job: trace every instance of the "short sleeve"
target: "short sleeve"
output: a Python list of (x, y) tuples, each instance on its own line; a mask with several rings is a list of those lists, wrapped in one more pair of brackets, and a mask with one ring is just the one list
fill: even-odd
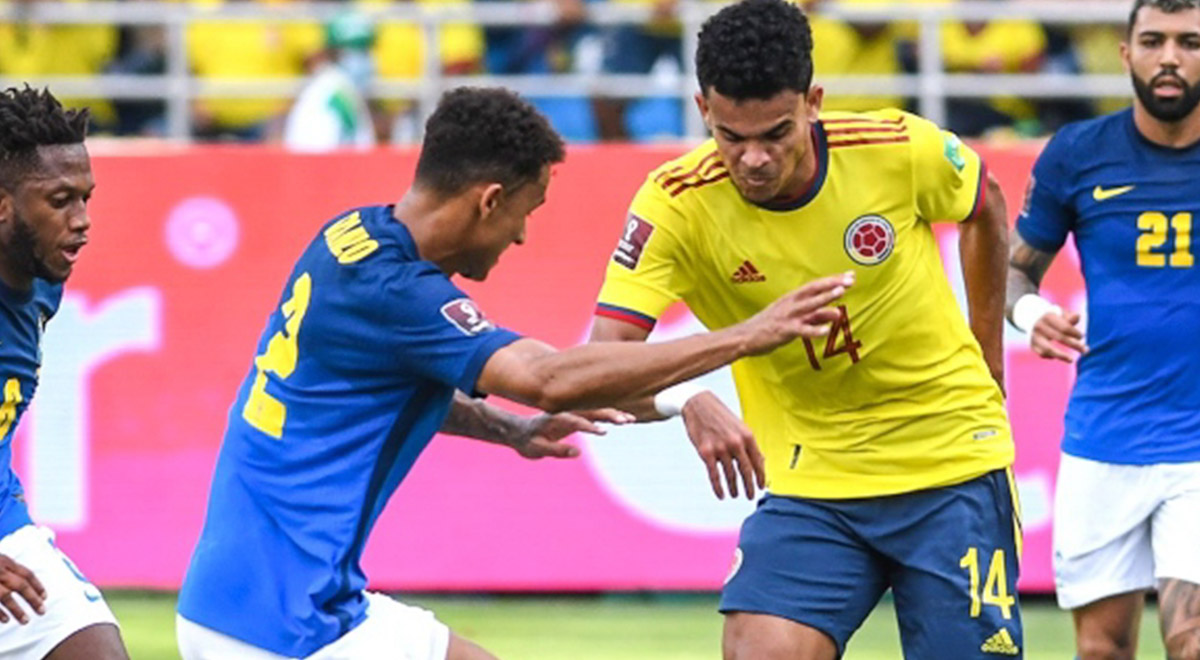
[(417, 277), (414, 282), (385, 287), (389, 312), (385, 327), (391, 334), (392, 350), (405, 368), (465, 392), (474, 392), (477, 379), (484, 365), (495, 352), (520, 338), (518, 334), (497, 326), (488, 319), (478, 305), (439, 273), (428, 273)]
[(922, 118), (909, 115), (913, 169), (914, 194), (918, 216), (929, 222), (949, 221), (960, 222), (972, 218), (983, 205), (986, 186), (986, 168), (977, 153), (965, 144), (953, 133), (939, 129), (936, 125)]
[(1064, 191), (1068, 183), (1065, 171), (1066, 138), (1060, 133), (1049, 142), (1038, 157), (1027, 185), (1025, 200), (1017, 221), (1017, 230), (1022, 239), (1031, 246), (1044, 252), (1055, 253), (1062, 247), (1075, 221), (1074, 208), (1066, 201)]
[(665, 310), (682, 296), (686, 288), (686, 276), (680, 265), (681, 255), (680, 233), (683, 228), (682, 215), (656, 184), (648, 180), (635, 196), (607, 268), (605, 280), (599, 295), (596, 314), (629, 322), (649, 330)]
[(468, 392), (473, 392), (479, 375), (487, 360), (499, 349), (519, 339), (520, 335), (496, 326), (485, 316), (480, 307), (431, 264), (400, 264), (386, 259), (368, 272), (351, 273), (352, 266), (341, 272), (338, 283), (327, 282), (329, 292), (318, 302), (320, 327), (310, 340), (322, 343), (321, 351), (332, 365), (344, 370), (396, 374), (402, 377), (422, 377)]

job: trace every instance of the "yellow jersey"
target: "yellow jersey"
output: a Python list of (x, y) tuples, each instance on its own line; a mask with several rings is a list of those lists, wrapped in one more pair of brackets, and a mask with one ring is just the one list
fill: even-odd
[(743, 321), (803, 282), (853, 269), (858, 280), (838, 303), (843, 315), (826, 338), (796, 341), (769, 354), (737, 361), (732, 369), (744, 415), (766, 458), (769, 491), (778, 495), (836, 499), (881, 496), (955, 484), (1012, 464), (1014, 451), (1002, 394), (985, 365), (981, 350), (957, 304), (945, 275), (930, 222), (967, 220), (982, 207), (987, 175), (981, 159), (954, 135), (919, 117), (895, 109), (862, 114), (828, 113), (812, 128), (819, 169), (806, 191), (795, 201), (766, 207), (744, 200), (733, 184), (712, 140), (652, 172), (636, 195), (600, 294), (597, 313), (649, 327), (675, 300), (682, 300), (707, 328), (717, 330)]

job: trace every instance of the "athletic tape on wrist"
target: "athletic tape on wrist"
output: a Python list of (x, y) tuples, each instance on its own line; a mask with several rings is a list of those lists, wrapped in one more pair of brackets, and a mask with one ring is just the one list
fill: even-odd
[(1036, 294), (1030, 293), (1022, 296), (1018, 299), (1013, 308), (1012, 318), (1014, 326), (1027, 334), (1031, 334), (1034, 326), (1041, 317), (1050, 312), (1062, 314), (1062, 308)]
[(683, 382), (670, 387), (659, 392), (654, 398), (654, 405), (658, 413), (666, 417), (672, 417), (680, 414), (687, 401), (698, 394), (709, 391), (705, 388), (691, 382)]

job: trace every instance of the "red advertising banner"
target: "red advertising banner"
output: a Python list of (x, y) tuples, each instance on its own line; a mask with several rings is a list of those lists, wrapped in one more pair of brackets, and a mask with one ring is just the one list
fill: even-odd
[[(250, 366), (257, 339), (295, 259), (323, 222), (348, 207), (396, 201), (409, 183), (416, 154), (391, 150), (362, 155), (297, 156), (264, 147), (97, 153), (92, 233), (60, 311), (45, 332), (43, 382), (16, 438), (16, 467), (28, 490), (35, 520), (59, 530), (59, 542), (91, 579), (104, 586), (178, 588), (202, 522), (209, 480), (234, 392)], [(385, 511), (366, 551), (366, 568), (376, 588), (464, 590), (710, 589), (719, 587), (729, 566), (740, 520), (752, 509), (749, 502), (717, 502), (678, 419), (657, 424), (616, 429), (604, 438), (580, 439), (584, 453), (578, 460), (526, 462), (504, 448), (452, 437), (436, 438)], [(511, 249), (487, 283), (465, 286), (492, 320), (563, 347), (584, 341), (604, 268), (622, 229), (627, 204), (646, 172), (680, 151), (669, 147), (575, 147), (554, 175), (547, 204), (530, 219), (527, 244)], [(1062, 414), (1072, 375), (1070, 367), (1038, 360), (1012, 330), (1007, 338), (1010, 408), (1019, 448), (1017, 471), (1025, 508), (1026, 536), (1023, 587), (1051, 590), (1049, 524)], [(983, 150), (1015, 213), (1037, 146)], [(1061, 259), (1047, 279), (1048, 296), (1073, 309), (1083, 304), (1076, 264), (1073, 255)], [(654, 337), (667, 338), (700, 329), (681, 308), (664, 317)], [(939, 228), (948, 273), (962, 292), (953, 226)], [(716, 373), (706, 380), (730, 405), (737, 405), (728, 374)]]

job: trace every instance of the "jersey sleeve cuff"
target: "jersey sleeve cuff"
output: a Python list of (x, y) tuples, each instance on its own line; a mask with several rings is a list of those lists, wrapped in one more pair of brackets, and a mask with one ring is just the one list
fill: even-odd
[(471, 357), (456, 387), (461, 391), (477, 397), (481, 395), (476, 388), (478, 378), (484, 366), (494, 353), (506, 346), (522, 338), (522, 336), (506, 329), (500, 328), (489, 333), (479, 346)]
[(964, 221), (970, 221), (975, 219), (986, 205), (986, 201), (988, 182), (988, 170), (985, 162), (980, 158), (980, 165), (979, 176), (976, 195), (973, 205), (970, 211), (964, 219)]
[(656, 324), (657, 319), (651, 316), (626, 308), (614, 305), (603, 303), (598, 303), (594, 315), (626, 322), (648, 331), (652, 330)]
[(1025, 216), (1020, 216), (1016, 224), (1016, 230), (1021, 239), (1030, 246), (1037, 250), (1052, 254), (1057, 252), (1065, 242), (1065, 238), (1056, 241), (1054, 238), (1046, 238), (1031, 230)]

